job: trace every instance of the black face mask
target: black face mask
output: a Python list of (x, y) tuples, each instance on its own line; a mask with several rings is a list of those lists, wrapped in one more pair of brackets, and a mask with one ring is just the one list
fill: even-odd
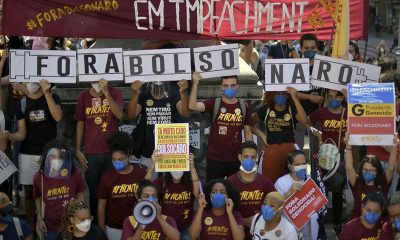
[(13, 209), (13, 207), (11, 203), (6, 206), (0, 209), (0, 214), (1, 216), (5, 216), (11, 213)]

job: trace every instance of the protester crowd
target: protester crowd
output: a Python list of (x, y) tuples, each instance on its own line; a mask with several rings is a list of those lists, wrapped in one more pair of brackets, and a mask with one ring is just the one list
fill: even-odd
[[(235, 239), (326, 239), (327, 206), (312, 214), (307, 224), (297, 231), (283, 211), (284, 201), (301, 188), (307, 179), (312, 178), (326, 195), (331, 192), (330, 200), (335, 233), (339, 239), (400, 239), (400, 194), (396, 189), (400, 168), (397, 135), (393, 136), (393, 146), (370, 146), (365, 155), (350, 143), (347, 128), (347, 92), (318, 88), (303, 93), (292, 87), (280, 92), (265, 92), (260, 105), (253, 110), (245, 100), (236, 97), (239, 89), (238, 76), (224, 76), (220, 78), (219, 90), (221, 95), (200, 102), (197, 98), (198, 87), (203, 78), (200, 73), (194, 71), (191, 79), (174, 82), (131, 83), (131, 99), (125, 108), (121, 91), (109, 85), (105, 79), (100, 79), (79, 95), (75, 111), (76, 127), (76, 146), (68, 146), (63, 139), (57, 139), (58, 124), (63, 118), (62, 99), (52, 91), (52, 84), (45, 80), (24, 84), (8, 82), (8, 55), (5, 49), (0, 62), (1, 85), (7, 87), (9, 92), (8, 104), (2, 112), (0, 140), (1, 150), (9, 154), (19, 171), (2, 184), (0, 195), (0, 239), (32, 239), (36, 237), (47, 240), (80, 239), (171, 239)], [(187, 120), (192, 110), (210, 114), (211, 129), (208, 139), (206, 163), (206, 179), (200, 179), (195, 166), (196, 158), (192, 153), (189, 157), (190, 172), (175, 171), (162, 174), (155, 172), (155, 165), (163, 156), (155, 149), (154, 130), (156, 123), (177, 123)], [(263, 80), (262, 61), (266, 58), (308, 58), (312, 72), (315, 54), (325, 54), (324, 45), (312, 34), (305, 34), (298, 40), (298, 50), (291, 41), (278, 41), (267, 48), (263, 44), (260, 53), (254, 50), (253, 41), (243, 41), (240, 55)], [(11, 37), (6, 48), (61, 49), (92, 46), (95, 39), (70, 40), (49, 38), (34, 38), (33, 43), (28, 44), (17, 37)], [(151, 202), (157, 211), (154, 220), (144, 225), (133, 214), (135, 206), (144, 201)], [(352, 215), (348, 220), (343, 214), (344, 190), (349, 187), (355, 200)], [(330, 141), (340, 156), (340, 166), (333, 172), (324, 168), (336, 158), (325, 151), (324, 145)], [(137, 120), (137, 126), (131, 135), (119, 131), (118, 127), (126, 109), (128, 119)], [(24, 220), (12, 215), (13, 210), (19, 207), (19, 186), (23, 186), (25, 214)], [(396, 94), (399, 90), (399, 74), (387, 71), (380, 78), (381, 82), (395, 82)], [(308, 156), (302, 149), (306, 131), (317, 149)], [(362, 62), (357, 44), (352, 41), (349, 53), (351, 60)], [(179, 47), (172, 43), (162, 43), (161, 48)], [(132, 156), (140, 159), (139, 163), (131, 163)], [(253, 140), (253, 133), (259, 138), (258, 145)], [(334, 176), (328, 180), (327, 175)]]

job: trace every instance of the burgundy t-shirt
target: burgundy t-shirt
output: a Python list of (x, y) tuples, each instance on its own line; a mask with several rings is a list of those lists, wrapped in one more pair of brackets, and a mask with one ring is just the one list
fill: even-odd
[(193, 194), (193, 187), (192, 185), (188, 188), (184, 185), (182, 181), (179, 183), (172, 183), (164, 185), (164, 181), (162, 177), (158, 177), (154, 182), (159, 190), (159, 200), (162, 207), (162, 212), (164, 215), (171, 216), (175, 220), (178, 227), (180, 231), (189, 226), (191, 222), (193, 211), (193, 204), (195, 197)]
[(124, 219), (132, 214), (134, 206), (137, 200), (135, 194), (138, 188), (138, 182), (146, 176), (146, 172), (143, 168), (136, 167), (128, 174), (120, 174), (114, 169), (109, 170), (104, 173), (101, 178), (98, 189), (97, 197), (100, 199), (107, 199), (106, 214), (106, 222), (105, 220), (106, 225), (113, 228), (122, 229)]
[(385, 198), (386, 199), (387, 198), (389, 185), (387, 182), (385, 175), (383, 175), (382, 178), (382, 185), (380, 186), (372, 185), (374, 186), (368, 186), (364, 183), (362, 181), (360, 177), (357, 177), (356, 180), (354, 187), (349, 184), (352, 191), (353, 196), (354, 200), (353, 213), (353, 218), (359, 217), (361, 214), (361, 204), (363, 199), (367, 193), (374, 191), (379, 191)]
[(393, 227), (393, 223), (389, 220), (386, 220), (382, 227), (382, 233), (381, 240), (388, 240), (399, 239), (400, 237), (400, 233), (396, 231)]
[(81, 173), (77, 168), (74, 168), (71, 176), (68, 180), (62, 179), (50, 178), (43, 175), (43, 190), (42, 192), (41, 175), (39, 172), (34, 175), (33, 180), (33, 199), (40, 198), (43, 192), (43, 200), (45, 204), (44, 222), (45, 222), (48, 231), (57, 232), (59, 228), (63, 209), (65, 205), (69, 200), (77, 198), (77, 194), (86, 190), (86, 184)]
[[(221, 216), (217, 216), (213, 214), (211, 209), (206, 209), (208, 210), (204, 210), (202, 218), (201, 227), (202, 227), (200, 235), (200, 239), (215, 240), (233, 240), (232, 233), (227, 213)], [(243, 225), (243, 219), (239, 211), (234, 211), (234, 215), (238, 225)], [(194, 216), (197, 214), (195, 212)]]
[[(104, 95), (97, 97), (93, 97), (90, 93), (90, 89), (84, 91), (79, 95), (76, 107), (75, 119), (78, 121), (84, 121), (84, 143), (85, 153), (93, 154), (97, 154), (109, 152), (106, 140), (109, 135), (118, 131), (119, 118), (118, 120), (111, 111), (110, 105)], [(116, 103), (121, 107), (123, 107), (123, 99), (121, 91), (111, 87), (109, 87), (110, 94)]]
[[(251, 111), (246, 103), (246, 117), (243, 126), (243, 114), (241, 110), (239, 101), (234, 104), (227, 104), (221, 99), (220, 109), (215, 118), (215, 120), (212, 124), (208, 145), (207, 155), (207, 159), (224, 162), (236, 162), (242, 140), (242, 131), (245, 125), (251, 125)], [(212, 118), (215, 99), (214, 97), (203, 102), (205, 106), (205, 112), (209, 112)], [(220, 150), (222, 149), (230, 149), (228, 150)]]
[[(165, 235), (162, 231), (161, 225), (160, 224), (157, 218), (152, 222), (152, 223), (148, 224), (142, 232), (141, 237), (141, 239), (156, 240), (163, 240), (167, 239)], [(123, 225), (123, 229), (121, 237), (121, 240), (125, 240), (128, 238), (133, 236), (135, 232), (135, 230), (132, 225), (131, 222), (128, 217), (124, 219)], [(174, 228), (177, 229), (177, 227), (176, 223), (174, 219), (168, 216), (166, 218), (166, 222)]]
[(340, 240), (379, 240), (381, 235), (381, 224), (376, 224), (376, 226), (372, 229), (368, 229), (362, 225), (361, 221), (361, 217), (358, 217), (345, 224), (338, 238)]
[[(318, 109), (310, 114), (309, 117), (313, 125), (320, 123), (321, 125), (322, 138), (322, 142), (325, 142), (329, 138), (333, 140), (337, 145), (338, 143), (340, 126), (342, 121), (342, 130), (340, 148), (343, 149), (345, 148), (345, 144), (343, 141), (343, 139), (347, 130), (347, 108), (343, 115), (343, 119), (341, 119), (342, 113), (335, 114), (330, 112), (327, 107)], [(332, 143), (329, 140), (328, 143)]]

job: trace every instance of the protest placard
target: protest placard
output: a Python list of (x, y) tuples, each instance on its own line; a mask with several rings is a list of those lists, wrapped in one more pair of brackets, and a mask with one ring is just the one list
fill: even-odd
[(102, 78), (106, 79), (108, 81), (112, 81), (123, 80), (123, 69), (122, 48), (103, 48), (101, 49), (78, 49), (77, 52), (78, 67), (79, 79), (80, 82), (90, 82), (97, 81)]
[(396, 131), (395, 102), (396, 104), (395, 95), (394, 83), (377, 83), (373, 84), (348, 84), (348, 93), (349, 97), (348, 102), (348, 123), (349, 143), (352, 145), (393, 145), (393, 137)]
[(17, 169), (4, 152), (0, 151), (0, 184), (2, 183), (10, 177), (14, 172), (18, 171)]
[(321, 87), (340, 91), (344, 88), (346, 88), (347, 84), (353, 83), (357, 84), (368, 83), (378, 83), (380, 74), (380, 67), (369, 64), (359, 63), (354, 61), (350, 61), (318, 55), (316, 55), (314, 61), (312, 74), (310, 78), (311, 80), (311, 84), (317, 87)]
[(200, 122), (191, 122), (189, 126), (189, 142), (190, 146), (196, 149), (198, 149), (200, 150), (201, 141), (200, 140)]
[(312, 214), (316, 212), (324, 206), (329, 201), (310, 177), (303, 185), (301, 190), (297, 191), (288, 198), (284, 203), (283, 209), (288, 218), (293, 224), (298, 231), (309, 221)]
[(156, 172), (184, 171), (189, 171), (189, 163), (188, 159), (189, 155), (189, 123), (177, 123), (173, 124), (155, 124), (155, 149), (157, 149), (162, 156), (162, 159), (156, 163)]
[(197, 72), (200, 72), (203, 78), (208, 78), (226, 76), (239, 75), (240, 73), (239, 65), (238, 44), (229, 44), (227, 45), (221, 45), (209, 47), (200, 47), (193, 50), (194, 54), (194, 58), (195, 68)]
[(74, 51), (39, 50), (10, 50), (10, 82), (37, 82), (40, 80), (45, 79), (53, 83), (76, 83), (76, 52)]
[(309, 72), (309, 59), (265, 59), (265, 78), (264, 91), (286, 91), (287, 86), (293, 87), (299, 91), (308, 91), (310, 87)]
[(178, 48), (176, 49), (164, 49), (150, 50), (128, 51), (124, 51), (123, 55), (124, 63), (124, 70), (125, 82), (130, 83), (139, 80), (143, 82), (162, 81), (168, 81), (191, 80), (191, 65), (190, 48)]

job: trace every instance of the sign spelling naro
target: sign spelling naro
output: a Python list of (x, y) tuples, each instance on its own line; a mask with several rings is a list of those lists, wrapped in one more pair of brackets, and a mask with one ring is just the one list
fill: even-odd
[(308, 91), (310, 86), (309, 83), (309, 59), (265, 59), (265, 80), (264, 91), (286, 91), (286, 88), (289, 86), (293, 87), (300, 91)]

